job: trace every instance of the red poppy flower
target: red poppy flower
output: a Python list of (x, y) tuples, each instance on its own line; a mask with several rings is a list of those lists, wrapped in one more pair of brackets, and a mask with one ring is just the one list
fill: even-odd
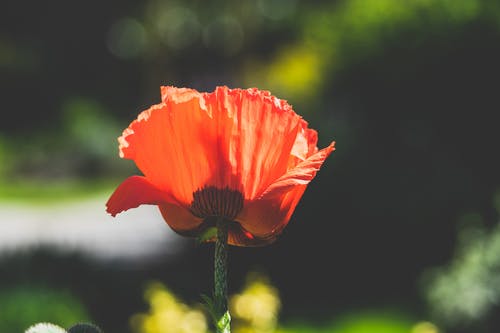
[(233, 245), (248, 246), (264, 245), (273, 242), (287, 224), (308, 183), (312, 180), (327, 157), (334, 149), (334, 142), (322, 150), (317, 149), (317, 132), (308, 128), (308, 123), (295, 113), (287, 102), (272, 96), (269, 92), (256, 89), (230, 89), (226, 87), (217, 87), (213, 93), (202, 93), (188, 88), (161, 87), (162, 102), (141, 113), (130, 125), (119, 139), (120, 157), (134, 160), (144, 176), (130, 176), (114, 192), (107, 203), (107, 211), (113, 216), (125, 210), (144, 204), (158, 205), (162, 215), (171, 228), (182, 235), (195, 236), (214, 224), (216, 217), (222, 217), (230, 221), (228, 243)]

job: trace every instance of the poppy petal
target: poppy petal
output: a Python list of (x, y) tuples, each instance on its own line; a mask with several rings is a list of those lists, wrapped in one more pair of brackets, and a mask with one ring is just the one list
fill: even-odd
[(154, 106), (140, 114), (138, 118), (124, 132), (120, 140), (121, 157), (132, 159), (148, 179), (159, 188), (170, 193), (183, 205), (188, 206), (192, 200), (192, 193), (197, 189), (204, 186), (206, 182), (215, 171), (216, 166), (212, 151), (207, 151), (203, 133), (206, 126), (211, 123), (210, 118), (203, 106), (202, 94), (186, 89), (164, 89), (164, 102)]
[(317, 146), (318, 136), (316, 131), (307, 127), (308, 125), (306, 121), (302, 121), (302, 126), (298, 132), (297, 137), (291, 152), (290, 157), (288, 169), (295, 167), (299, 163), (303, 161), (313, 154), (317, 152), (318, 150)]
[[(226, 87), (219, 87), (212, 93), (200, 93), (192, 89), (168, 87), (162, 87), (162, 103), (154, 106), (140, 114), (138, 118), (125, 130), (120, 138), (120, 153), (122, 157), (133, 159), (139, 168), (155, 185), (169, 192), (184, 205), (188, 205), (193, 199), (192, 195), (197, 189), (207, 186), (214, 186), (218, 188), (229, 188), (243, 192), (245, 199), (255, 199), (290, 167), (290, 156), (293, 148), (295, 154), (303, 154), (304, 144), (296, 144), (299, 130), (303, 129), (308, 124), (299, 117), (286, 102), (273, 96), (268, 92), (255, 89), (230, 89)], [(310, 141), (308, 136), (305, 143)]]
[(290, 154), (297, 138), (297, 133), (302, 124), (302, 119), (294, 112), (288, 103), (273, 96), (267, 91), (262, 91), (255, 89), (229, 89), (225, 87), (218, 87), (214, 93), (205, 96), (208, 113), (219, 116), (216, 121), (218, 132), (206, 137), (217, 137), (218, 146), (223, 148), (216, 153), (220, 156), (224, 156), (230, 166), (229, 172), (218, 171), (222, 174), (234, 174), (239, 175), (241, 184), (244, 184), (243, 192), (245, 199), (255, 199), (276, 179), (285, 173), (288, 167)]
[(312, 155), (282, 176), (266, 189), (260, 198), (255, 200), (246, 202), (243, 210), (236, 219), (244, 228), (257, 237), (274, 239), (287, 224), (306, 188), (308, 183), (312, 180), (325, 160), (334, 149), (334, 142), (329, 146)]
[(183, 207), (179, 205), (167, 203), (164, 203), (158, 206), (162, 215), (167, 224), (176, 232), (184, 236), (190, 236), (190, 237), (199, 235), (203, 229), (203, 219), (194, 216), (188, 209)]
[(289, 170), (266, 189), (262, 196), (263, 197), (271, 197), (288, 191), (292, 187), (299, 185), (306, 185), (313, 179), (325, 160), (335, 148), (335, 142), (332, 142), (329, 146), (317, 152), (298, 164), (293, 168)]
[(126, 210), (137, 207), (143, 204), (151, 204), (156, 205), (168, 202), (172, 200), (168, 194), (160, 190), (144, 177), (140, 176), (131, 176), (121, 183), (111, 196), (106, 204), (107, 210), (113, 217), (119, 213)]
[(228, 244), (236, 246), (253, 247), (262, 246), (267, 245), (273, 242), (277, 238), (273, 235), (264, 237), (259, 237), (254, 235), (242, 227), (240, 223), (235, 222), (230, 224), (228, 232)]
[(274, 241), (288, 222), (305, 190), (308, 185), (297, 185), (286, 192), (278, 196), (266, 197), (248, 203), (240, 215), (236, 220), (238, 222), (257, 239), (268, 239), (267, 243)]

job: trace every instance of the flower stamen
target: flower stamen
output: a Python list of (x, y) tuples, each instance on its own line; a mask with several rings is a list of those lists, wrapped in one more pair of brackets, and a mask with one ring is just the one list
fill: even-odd
[(234, 220), (243, 208), (243, 202), (244, 200), (243, 195), (240, 191), (231, 189), (227, 187), (222, 189), (212, 186), (207, 186), (196, 190), (198, 191), (193, 192), (193, 200), (190, 206), (190, 209), (193, 215), (204, 219), (210, 217), (221, 217), (230, 221)]

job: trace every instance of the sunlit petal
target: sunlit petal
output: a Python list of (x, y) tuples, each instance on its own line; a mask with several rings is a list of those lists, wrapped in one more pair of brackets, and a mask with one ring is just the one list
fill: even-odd
[(114, 216), (123, 211), (133, 208), (135, 208), (143, 204), (147, 204), (158, 205), (164, 203), (173, 201), (169, 194), (160, 190), (144, 177), (138, 176), (133, 176), (128, 178), (118, 186), (118, 187), (111, 196), (106, 204), (107, 212)]

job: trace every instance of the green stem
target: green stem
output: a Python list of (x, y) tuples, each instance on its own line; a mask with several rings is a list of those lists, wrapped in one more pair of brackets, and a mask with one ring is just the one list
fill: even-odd
[(216, 223), (217, 231), (217, 237), (215, 245), (214, 272), (214, 286), (215, 284), (214, 297), (215, 308), (218, 318), (218, 322), (216, 323), (217, 333), (230, 333), (230, 320), (227, 302), (227, 275), (228, 231), (228, 221), (221, 217), (218, 218)]

